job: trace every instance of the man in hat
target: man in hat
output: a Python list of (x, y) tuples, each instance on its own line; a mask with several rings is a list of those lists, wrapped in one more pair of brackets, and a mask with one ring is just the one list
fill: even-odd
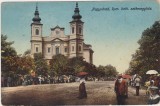
[(148, 100), (148, 104), (152, 105), (153, 104), (160, 104), (160, 96), (158, 94), (158, 87), (154, 86), (150, 87), (150, 93), (149, 91), (150, 95)]
[(140, 82), (141, 82), (140, 75), (139, 77), (138, 73), (135, 79), (136, 92), (136, 96), (139, 96)]
[(117, 104), (120, 105), (125, 105), (125, 100), (127, 92), (127, 86), (125, 80), (121, 77), (123, 76), (119, 75), (118, 78), (115, 83), (115, 89), (114, 87), (117, 99)]

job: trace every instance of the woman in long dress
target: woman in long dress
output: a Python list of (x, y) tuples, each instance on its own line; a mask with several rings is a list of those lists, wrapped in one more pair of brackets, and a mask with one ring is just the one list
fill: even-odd
[(83, 79), (80, 80), (79, 91), (79, 97), (78, 98), (80, 99), (87, 98), (87, 94), (85, 84), (85, 80)]

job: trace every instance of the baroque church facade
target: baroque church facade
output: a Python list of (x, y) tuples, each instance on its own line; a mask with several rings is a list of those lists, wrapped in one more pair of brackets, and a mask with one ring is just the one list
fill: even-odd
[(93, 63), (93, 53), (92, 46), (84, 43), (84, 37), (83, 33), (84, 29), (83, 28), (84, 23), (85, 22), (81, 21), (82, 16), (79, 13), (78, 3), (76, 3), (76, 8), (75, 6), (74, 14), (72, 17), (72, 21), (68, 23), (70, 23), (70, 33), (69, 35), (65, 35), (64, 30), (65, 29), (58, 26), (51, 28), (51, 32), (49, 36), (45, 36), (45, 38), (42, 34), (43, 29), (43, 25), (41, 22), (41, 18), (39, 17), (39, 13), (37, 5), (36, 8), (33, 19), (31, 20), (33, 21), (31, 24), (31, 55), (33, 58), (34, 53), (42, 53), (44, 59), (48, 60), (52, 59), (53, 56), (59, 54), (61, 54), (68, 57), (69, 58), (78, 57), (82, 56), (86, 62), (91, 63)]

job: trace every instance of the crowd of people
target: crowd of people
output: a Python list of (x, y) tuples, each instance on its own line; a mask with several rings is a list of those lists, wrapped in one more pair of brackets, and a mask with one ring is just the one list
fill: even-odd
[[(77, 76), (71, 75), (67, 75), (51, 76), (47, 75), (43, 76), (44, 75), (33, 76), (28, 74), (28, 75), (2, 75), (1, 78), (1, 87), (11, 87), (15, 86), (28, 85), (46, 84), (64, 83), (75, 82), (81, 81), (80, 80), (81, 78)], [(105, 78), (89, 77), (89, 76), (85, 79), (88, 81), (99, 81), (114, 80), (114, 78)]]
[(145, 83), (146, 89), (146, 95), (148, 95), (149, 99), (148, 100), (148, 104), (160, 104), (160, 76), (156, 75), (151, 75), (147, 80)]
[[(140, 94), (140, 92), (139, 92), (141, 85), (142, 87), (141, 82), (141, 78), (138, 74), (136, 75), (135, 75), (130, 79), (127, 81), (121, 76), (123, 75), (119, 75), (116, 81), (115, 82), (115, 87), (114, 89), (116, 94), (117, 100), (117, 104), (120, 105), (125, 105), (125, 101), (127, 97), (128, 99), (128, 87), (129, 83), (132, 87), (135, 87), (135, 96), (139, 96)], [(160, 104), (160, 76), (154, 75), (154, 76), (152, 75), (146, 83), (145, 86), (147, 87), (146, 92), (146, 96), (148, 96), (148, 99), (147, 104), (151, 105), (156, 104)]]
[[(80, 82), (79, 89), (79, 94), (78, 99), (87, 98), (87, 94), (85, 84), (85, 78), (82, 78), (76, 79), (76, 76), (68, 75), (70, 76), (65, 75), (50, 77), (49, 75), (45, 76), (39, 75), (40, 76), (23, 75), (25, 76), (20, 75), (14, 76), (11, 77), (11, 76), (6, 77), (2, 75), (1, 78), (1, 86), (4, 87), (9, 87), (23, 85), (28, 85), (45, 84), (63, 83), (66, 83), (78, 81)], [(139, 96), (140, 94), (139, 90), (142, 85), (141, 80), (142, 79), (138, 74), (136, 75), (135, 75), (130, 79), (123, 78), (122, 75), (119, 75), (116, 80), (115, 83), (114, 90), (116, 94), (117, 102), (118, 105), (125, 105), (125, 101), (127, 97), (128, 99), (128, 87), (129, 85), (133, 87), (135, 87), (135, 96)], [(148, 97), (148, 99), (147, 104), (151, 105), (152, 104), (160, 104), (160, 76), (155, 75), (151, 75), (148, 79), (145, 84), (146, 88), (146, 94)], [(92, 81), (96, 81), (96, 78), (91, 78), (95, 80)], [(89, 77), (88, 80), (90, 79)]]
[[(149, 77), (145, 83), (146, 89), (147, 87), (146, 93), (148, 96), (149, 92), (150, 87), (155, 86), (159, 88), (160, 91), (160, 76), (153, 75)], [(160, 92), (159, 90), (159, 94), (160, 96)]]
[(1, 78), (1, 87), (10, 87), (17, 86), (26, 85), (30, 85), (45, 84), (51, 84), (60, 83), (64, 83), (75, 82), (76, 78), (75, 76), (69, 75), (68, 76), (66, 75), (56, 76), (52, 77), (48, 75), (46, 76), (39, 75), (39, 76), (23, 75), (6, 76), (2, 75)]

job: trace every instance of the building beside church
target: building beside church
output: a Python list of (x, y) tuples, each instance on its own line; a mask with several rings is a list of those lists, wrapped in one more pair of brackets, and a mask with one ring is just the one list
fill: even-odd
[(78, 3), (76, 3), (76, 8), (75, 6), (74, 14), (72, 17), (72, 21), (68, 23), (70, 23), (70, 33), (69, 35), (65, 35), (64, 31), (65, 29), (61, 27), (57, 26), (53, 28), (51, 28), (51, 32), (49, 36), (43, 36), (42, 31), (43, 33), (43, 25), (41, 22), (41, 18), (39, 17), (39, 13), (37, 5), (35, 10), (34, 17), (32, 20), (33, 21), (31, 24), (31, 54), (33, 57), (34, 53), (42, 53), (43, 57), (48, 60), (52, 59), (52, 56), (59, 54), (61, 54), (68, 57), (69, 58), (75, 57), (82, 56), (86, 62), (91, 63), (93, 63), (93, 53), (92, 46), (84, 43), (84, 37), (83, 33), (84, 29), (83, 28), (84, 23), (85, 22), (81, 21), (82, 16), (79, 13)]

